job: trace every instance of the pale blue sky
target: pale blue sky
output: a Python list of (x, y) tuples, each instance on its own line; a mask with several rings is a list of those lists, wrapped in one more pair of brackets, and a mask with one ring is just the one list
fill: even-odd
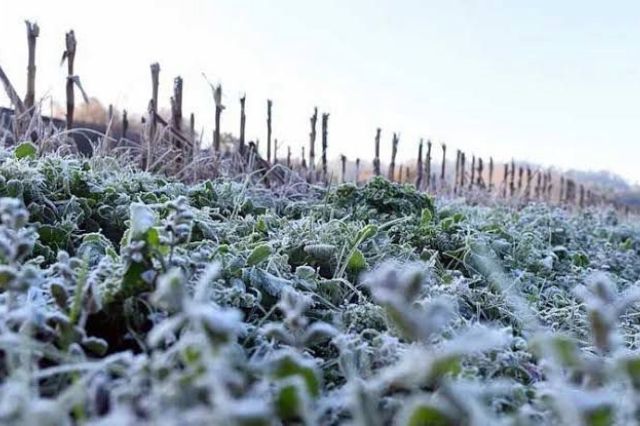
[[(144, 112), (149, 94), (149, 63), (161, 62), (161, 98), (167, 107), (172, 78), (181, 74), (185, 80), (185, 112), (196, 111), (198, 124), (211, 131), (213, 100), (201, 72), (223, 85), (225, 104), (223, 127), (238, 133), (238, 96), (246, 90), (248, 106), (248, 137), (265, 139), (265, 98), (274, 99), (274, 135), (296, 149), (308, 140), (308, 118), (314, 105), (330, 113), (330, 157), (344, 153), (350, 158), (372, 159), (374, 128), (383, 127), (383, 156), (389, 156), (391, 131), (401, 132), (399, 156), (407, 160), (415, 155), (420, 136), (487, 157), (523, 159), (566, 168), (610, 169), (637, 183), (640, 179), (640, 109), (640, 2), (455, 0), (447, 1), (282, 0), (244, 1), (222, 0), (200, 1), (95, 1), (0, 0), (0, 62), (20, 91), (24, 91), (26, 59), (25, 19), (36, 19), (41, 27), (38, 55), (38, 94), (49, 93), (57, 100), (64, 100), (64, 71), (59, 65), (65, 31), (74, 27), (78, 38), (77, 71), (90, 95), (133, 111)], [(7, 104), (3, 93), (0, 103)]]

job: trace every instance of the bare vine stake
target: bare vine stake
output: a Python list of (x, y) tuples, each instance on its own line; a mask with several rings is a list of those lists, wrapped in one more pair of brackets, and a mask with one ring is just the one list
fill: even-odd
[(245, 140), (246, 118), (245, 110), (246, 98), (246, 94), (243, 94), (240, 100), (241, 111), (240, 116), (240, 129), (239, 144), (238, 149), (241, 156), (244, 157), (245, 151), (245, 145), (246, 141)]
[(525, 198), (528, 200), (530, 197), (531, 193), (532, 173), (530, 166), (527, 166), (526, 171), (526, 179), (525, 194)]
[(305, 148), (303, 145), (301, 148), (301, 164), (300, 166), (303, 171), (306, 170), (307, 170), (307, 166), (305, 152)]
[(477, 181), (476, 183), (479, 188), (484, 188), (483, 174), (484, 168), (483, 159), (479, 157), (478, 160), (477, 177)]
[(63, 55), (63, 62), (66, 58), (67, 64), (67, 68), (66, 95), (66, 128), (70, 130), (73, 126), (74, 114), (74, 66), (77, 43), (73, 29), (65, 34), (65, 41), (66, 49)]
[(190, 129), (189, 127), (190, 133), (189, 133), (191, 144), (190, 159), (193, 161), (196, 157), (196, 153), (198, 152), (199, 148), (198, 143), (196, 139), (195, 124), (195, 117), (194, 113), (191, 113), (190, 116)]
[(565, 187), (565, 180), (564, 176), (561, 176), (560, 179), (559, 201), (561, 203), (563, 203), (564, 199)]
[(460, 190), (463, 190), (465, 185), (465, 170), (466, 156), (464, 152), (461, 153), (460, 174)]
[(419, 145), (418, 152), (416, 175), (416, 180), (415, 185), (418, 190), (422, 190), (423, 170), (423, 139), (420, 139)]
[(28, 21), (25, 21), (27, 29), (28, 47), (27, 85), (27, 89), (24, 103), (27, 110), (31, 115), (35, 102), (35, 92), (36, 70), (35, 58), (36, 56), (36, 42), (39, 35), (39, 27), (36, 23), (32, 23)]
[(522, 193), (523, 177), (523, 173), (524, 171), (522, 166), (519, 166), (518, 171), (518, 178), (517, 185), (518, 195), (521, 195)]
[(471, 190), (472, 189), (475, 182), (475, 176), (476, 160), (475, 155), (472, 155), (471, 174), (471, 178), (469, 184), (469, 190)]
[(375, 141), (375, 153), (373, 163), (374, 171), (374, 175), (376, 176), (380, 176), (381, 172), (380, 167), (380, 147), (381, 129), (377, 128), (376, 132)]
[(271, 163), (271, 147), (272, 127), (272, 100), (267, 100), (267, 162)]
[(214, 150), (216, 153), (220, 153), (221, 143), (221, 114), (224, 109), (222, 102), (222, 87), (219, 83), (214, 89), (215, 115), (215, 119), (214, 144)]
[(328, 135), (328, 125), (329, 113), (323, 113), (322, 116), (322, 166), (323, 182), (327, 183), (327, 157)]
[(516, 169), (514, 160), (513, 159), (511, 163), (510, 178), (510, 197), (513, 197), (515, 193), (515, 171)]
[(430, 140), (428, 140), (427, 143), (426, 163), (425, 165), (426, 185), (426, 189), (429, 190), (431, 186), (432, 181), (431, 178), (431, 159), (432, 161), (431, 154), (432, 144)]
[(356, 158), (355, 165), (355, 183), (357, 187), (359, 185), (360, 167), (360, 158)]
[(445, 181), (446, 163), (446, 144), (442, 142), (442, 156), (441, 173), (440, 180), (442, 185), (443, 185)]
[[(159, 80), (160, 67), (158, 63), (153, 63), (150, 67), (151, 72), (152, 86), (152, 97), (150, 101), (149, 108), (149, 128), (148, 143), (152, 144), (155, 138), (156, 133), (157, 129), (157, 114), (158, 102)], [(151, 146), (148, 147), (151, 149)]]
[(277, 138), (275, 139), (274, 140), (274, 149), (273, 164), (278, 164), (278, 142)]
[(287, 149), (287, 161), (286, 159), (287, 168), (291, 169), (291, 148), (288, 144)]
[(461, 158), (462, 152), (458, 149), (456, 152), (455, 174), (454, 183), (454, 194), (457, 194), (459, 190), (460, 174), (460, 168)]
[(309, 167), (312, 172), (312, 176), (315, 172), (315, 153), (316, 131), (316, 127), (318, 116), (318, 111), (317, 107), (314, 107), (314, 112), (310, 119), (311, 128), (310, 135), (309, 158)]
[(125, 108), (122, 113), (122, 139), (126, 139), (126, 136), (128, 128), (129, 123), (128, 122), (127, 110)]
[(510, 164), (506, 163), (504, 165), (503, 184), (502, 197), (505, 198), (507, 197), (508, 177), (509, 175), (509, 165)]
[[(174, 79), (173, 92), (173, 96), (170, 100), (171, 104), (171, 124), (176, 134), (181, 136), (183, 114), (182, 110), (183, 88), (183, 79), (179, 76)], [(173, 144), (180, 152), (184, 148), (182, 142), (179, 137), (175, 136), (173, 138)]]
[(489, 168), (488, 185), (488, 189), (490, 193), (493, 189), (493, 182), (494, 164), (493, 159), (494, 158), (490, 157), (489, 164)]
[(341, 183), (345, 183), (346, 181), (346, 161), (347, 159), (345, 155), (341, 155)]
[(395, 179), (395, 167), (396, 163), (395, 162), (397, 153), (397, 149), (399, 141), (399, 138), (397, 133), (393, 133), (392, 144), (392, 150), (391, 161), (389, 166), (388, 175), (388, 179), (393, 182)]

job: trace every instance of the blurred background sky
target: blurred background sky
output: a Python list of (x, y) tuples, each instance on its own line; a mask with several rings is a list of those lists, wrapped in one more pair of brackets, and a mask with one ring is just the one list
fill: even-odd
[[(404, 0), (324, 0), (320, 2), (293, 0), (216, 0), (146, 1), (0, 0), (0, 63), (20, 93), (25, 91), (27, 51), (24, 19), (36, 20), (41, 27), (37, 56), (37, 96), (50, 95), (54, 101), (64, 102), (65, 69), (60, 66), (65, 31), (74, 28), (78, 42), (76, 71), (89, 95), (131, 113), (144, 113), (150, 96), (150, 62), (161, 63), (160, 107), (168, 108), (173, 77), (184, 77), (184, 113), (196, 112), (197, 127), (205, 129), (205, 141), (210, 144), (214, 101), (203, 73), (214, 83), (222, 83), (226, 108), (222, 118), (223, 131), (239, 132), (239, 95), (247, 93), (247, 137), (266, 141), (266, 98), (274, 100), (274, 137), (293, 148), (295, 156), (308, 141), (309, 119), (314, 105), (329, 113), (329, 157), (344, 154), (370, 163), (376, 126), (383, 129), (382, 156), (389, 158), (392, 131), (400, 132), (399, 157), (404, 160), (415, 157), (420, 137), (497, 160), (518, 159), (567, 168), (612, 170), (633, 182), (640, 182), (640, 1), (626, 1)], [(8, 105), (7, 97), (1, 92), (0, 105)]]

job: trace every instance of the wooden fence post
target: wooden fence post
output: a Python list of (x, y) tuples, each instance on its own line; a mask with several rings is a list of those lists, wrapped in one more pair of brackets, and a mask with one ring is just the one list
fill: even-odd
[(399, 137), (398, 137), (397, 133), (393, 133), (392, 144), (392, 150), (391, 161), (389, 167), (388, 174), (388, 178), (391, 182), (395, 181), (395, 167), (396, 163), (395, 162), (397, 153), (397, 149), (399, 141)]
[(36, 63), (35, 59), (36, 55), (36, 42), (39, 35), (39, 27), (36, 23), (32, 23), (28, 21), (25, 21), (27, 29), (28, 47), (27, 85), (27, 89), (24, 104), (30, 115), (35, 103), (35, 92), (36, 70)]

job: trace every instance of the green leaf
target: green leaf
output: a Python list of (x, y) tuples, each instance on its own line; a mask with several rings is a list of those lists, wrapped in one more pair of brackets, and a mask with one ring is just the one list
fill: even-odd
[(584, 424), (587, 426), (609, 426), (614, 424), (614, 413), (612, 407), (608, 406), (601, 406), (589, 411), (584, 414)]
[(429, 209), (423, 209), (421, 215), (421, 225), (424, 226), (428, 225), (432, 222), (433, 216), (433, 212)]
[(276, 378), (282, 379), (294, 376), (298, 376), (304, 381), (307, 390), (310, 395), (314, 397), (319, 396), (321, 383), (318, 375), (312, 363), (308, 361), (289, 353), (287, 353), (280, 358), (277, 362), (273, 373)]
[(282, 420), (291, 420), (300, 416), (303, 408), (303, 400), (299, 394), (301, 390), (293, 383), (288, 383), (288, 384), (281, 386), (275, 399), (276, 411)]
[(407, 426), (453, 426), (457, 424), (446, 411), (432, 404), (422, 403), (414, 407), (408, 417), (405, 424)]
[(246, 262), (246, 266), (253, 266), (257, 265), (268, 258), (272, 254), (272, 250), (270, 246), (266, 244), (261, 244), (253, 249), (253, 250), (248, 257)]
[(17, 159), (32, 158), (36, 157), (37, 151), (37, 147), (33, 143), (29, 142), (23, 142), (14, 149), (14, 154)]

